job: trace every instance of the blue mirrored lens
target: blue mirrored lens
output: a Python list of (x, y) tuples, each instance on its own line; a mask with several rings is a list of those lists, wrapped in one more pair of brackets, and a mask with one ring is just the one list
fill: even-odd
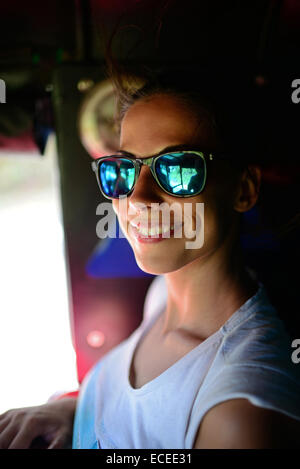
[(135, 169), (134, 164), (130, 160), (123, 158), (109, 158), (101, 162), (99, 166), (99, 177), (102, 189), (105, 194), (109, 197), (117, 198), (121, 195), (126, 195), (132, 188), (134, 183), (135, 177)]
[(155, 165), (156, 173), (161, 185), (170, 193), (178, 195), (190, 195), (199, 193), (203, 189), (205, 182), (205, 159), (198, 153), (175, 152), (164, 155), (157, 159)]

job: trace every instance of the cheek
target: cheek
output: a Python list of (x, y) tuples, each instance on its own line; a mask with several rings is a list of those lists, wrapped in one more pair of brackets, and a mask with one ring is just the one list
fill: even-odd
[[(209, 249), (213, 247), (221, 244), (230, 232), (234, 223), (234, 213), (232, 201), (227, 188), (225, 192), (219, 187), (214, 187), (212, 188), (207, 188), (207, 190), (198, 201), (202, 203), (202, 207), (203, 215), (201, 216), (202, 230), (204, 228), (204, 247)], [(198, 226), (200, 226), (199, 217), (194, 209), (194, 218), (193, 216), (194, 230)]]
[(128, 229), (127, 222), (128, 222), (127, 217), (128, 209), (127, 200), (124, 205), (124, 201), (120, 203), (119, 199), (113, 199), (112, 202), (112, 206), (115, 213), (118, 219), (118, 221), (123, 233), (128, 240), (128, 236), (127, 229)]

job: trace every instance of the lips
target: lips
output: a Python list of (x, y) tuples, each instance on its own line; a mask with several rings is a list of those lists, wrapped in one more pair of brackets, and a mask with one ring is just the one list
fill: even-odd
[(140, 240), (158, 241), (172, 237), (176, 229), (178, 229), (181, 225), (178, 224), (174, 226), (173, 224), (169, 225), (155, 225), (151, 227), (147, 228), (148, 227), (139, 223), (138, 224), (130, 223), (130, 226), (134, 237)]
[(174, 227), (172, 224), (171, 226), (165, 225), (158, 225), (149, 227), (138, 224), (139, 225), (135, 227), (141, 235), (145, 236), (146, 237), (152, 237), (164, 234), (166, 234), (171, 231), (173, 231)]
[(132, 225), (130, 225), (130, 229), (131, 233), (136, 240), (141, 243), (155, 243), (160, 242), (170, 237), (172, 233), (172, 231), (169, 232), (169, 234), (164, 234), (164, 238), (162, 232), (161, 234), (149, 235), (142, 234), (137, 228)]

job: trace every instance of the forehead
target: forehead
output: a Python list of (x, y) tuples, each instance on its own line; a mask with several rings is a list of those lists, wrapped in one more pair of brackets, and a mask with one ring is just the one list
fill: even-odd
[(207, 146), (212, 137), (211, 127), (209, 121), (203, 117), (200, 119), (182, 103), (177, 99), (171, 96), (165, 95), (156, 95), (150, 98), (140, 100), (132, 105), (126, 113), (121, 124), (120, 144), (120, 148), (130, 152), (138, 156), (147, 156), (157, 153), (163, 148), (167, 146), (185, 143), (190, 145), (196, 141), (198, 145), (202, 143)]

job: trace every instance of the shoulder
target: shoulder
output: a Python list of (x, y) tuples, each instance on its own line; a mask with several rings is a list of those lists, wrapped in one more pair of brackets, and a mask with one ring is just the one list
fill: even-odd
[(203, 418), (198, 431), (194, 444), (194, 448), (205, 449), (254, 449), (297, 448), (299, 443), (297, 436), (300, 431), (300, 421), (289, 417), (282, 413), (253, 405), (246, 399), (233, 399), (220, 403), (209, 410)]

